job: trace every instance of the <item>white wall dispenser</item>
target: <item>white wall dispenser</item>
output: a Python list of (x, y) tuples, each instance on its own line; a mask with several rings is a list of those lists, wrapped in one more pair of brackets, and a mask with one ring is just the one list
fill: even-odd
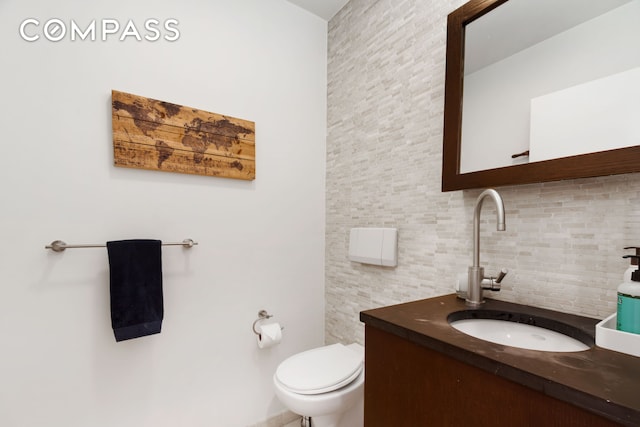
[(397, 228), (353, 228), (350, 230), (349, 251), (349, 259), (352, 261), (368, 264), (391, 267), (397, 266)]

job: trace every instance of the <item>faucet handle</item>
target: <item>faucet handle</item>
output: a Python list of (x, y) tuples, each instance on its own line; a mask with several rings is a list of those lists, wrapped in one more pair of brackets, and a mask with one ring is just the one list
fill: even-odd
[(487, 277), (482, 279), (481, 285), (482, 289), (494, 291), (500, 291), (501, 287), (500, 283), (504, 278), (508, 272), (507, 268), (503, 268), (499, 273), (498, 277)]
[(502, 268), (497, 278), (495, 278), (495, 283), (501, 283), (501, 282), (508, 273), (508, 269), (506, 268)]

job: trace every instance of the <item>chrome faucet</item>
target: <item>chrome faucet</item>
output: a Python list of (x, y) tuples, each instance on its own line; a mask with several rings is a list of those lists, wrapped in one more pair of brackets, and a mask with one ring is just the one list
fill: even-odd
[(503, 200), (497, 191), (492, 189), (487, 189), (480, 194), (475, 204), (473, 224), (473, 265), (468, 268), (468, 283), (467, 290), (466, 305), (475, 307), (479, 306), (484, 302), (483, 297), (483, 290), (486, 289), (496, 291), (500, 291), (500, 283), (507, 273), (507, 269), (502, 269), (498, 277), (484, 277), (484, 268), (480, 266), (479, 260), (480, 244), (480, 215), (484, 199), (488, 196), (492, 198), (497, 207), (497, 231), (503, 231), (506, 229), (505, 222), (505, 216)]

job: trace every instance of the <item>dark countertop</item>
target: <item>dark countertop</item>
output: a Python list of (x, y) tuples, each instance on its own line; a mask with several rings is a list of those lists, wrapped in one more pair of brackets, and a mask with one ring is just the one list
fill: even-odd
[[(449, 325), (447, 318), (452, 313), (464, 310), (474, 310), (465, 306), (464, 301), (453, 294), (360, 312), (360, 320), (365, 324), (406, 339), (416, 344), (439, 352), (456, 359), (574, 405), (619, 423), (630, 426), (640, 426), (640, 358), (609, 350), (593, 345), (589, 350), (577, 352), (546, 352), (522, 349), (488, 342), (470, 336), (458, 331)], [(520, 313), (553, 319), (574, 327), (577, 333), (594, 343), (595, 327), (599, 320), (512, 303), (488, 299), (479, 310), (491, 310)]]

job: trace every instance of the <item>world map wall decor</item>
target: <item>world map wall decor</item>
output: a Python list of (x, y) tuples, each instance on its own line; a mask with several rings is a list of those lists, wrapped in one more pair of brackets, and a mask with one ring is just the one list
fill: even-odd
[(114, 155), (114, 166), (249, 180), (255, 180), (255, 123), (253, 122), (130, 94), (112, 90), (112, 120)]

